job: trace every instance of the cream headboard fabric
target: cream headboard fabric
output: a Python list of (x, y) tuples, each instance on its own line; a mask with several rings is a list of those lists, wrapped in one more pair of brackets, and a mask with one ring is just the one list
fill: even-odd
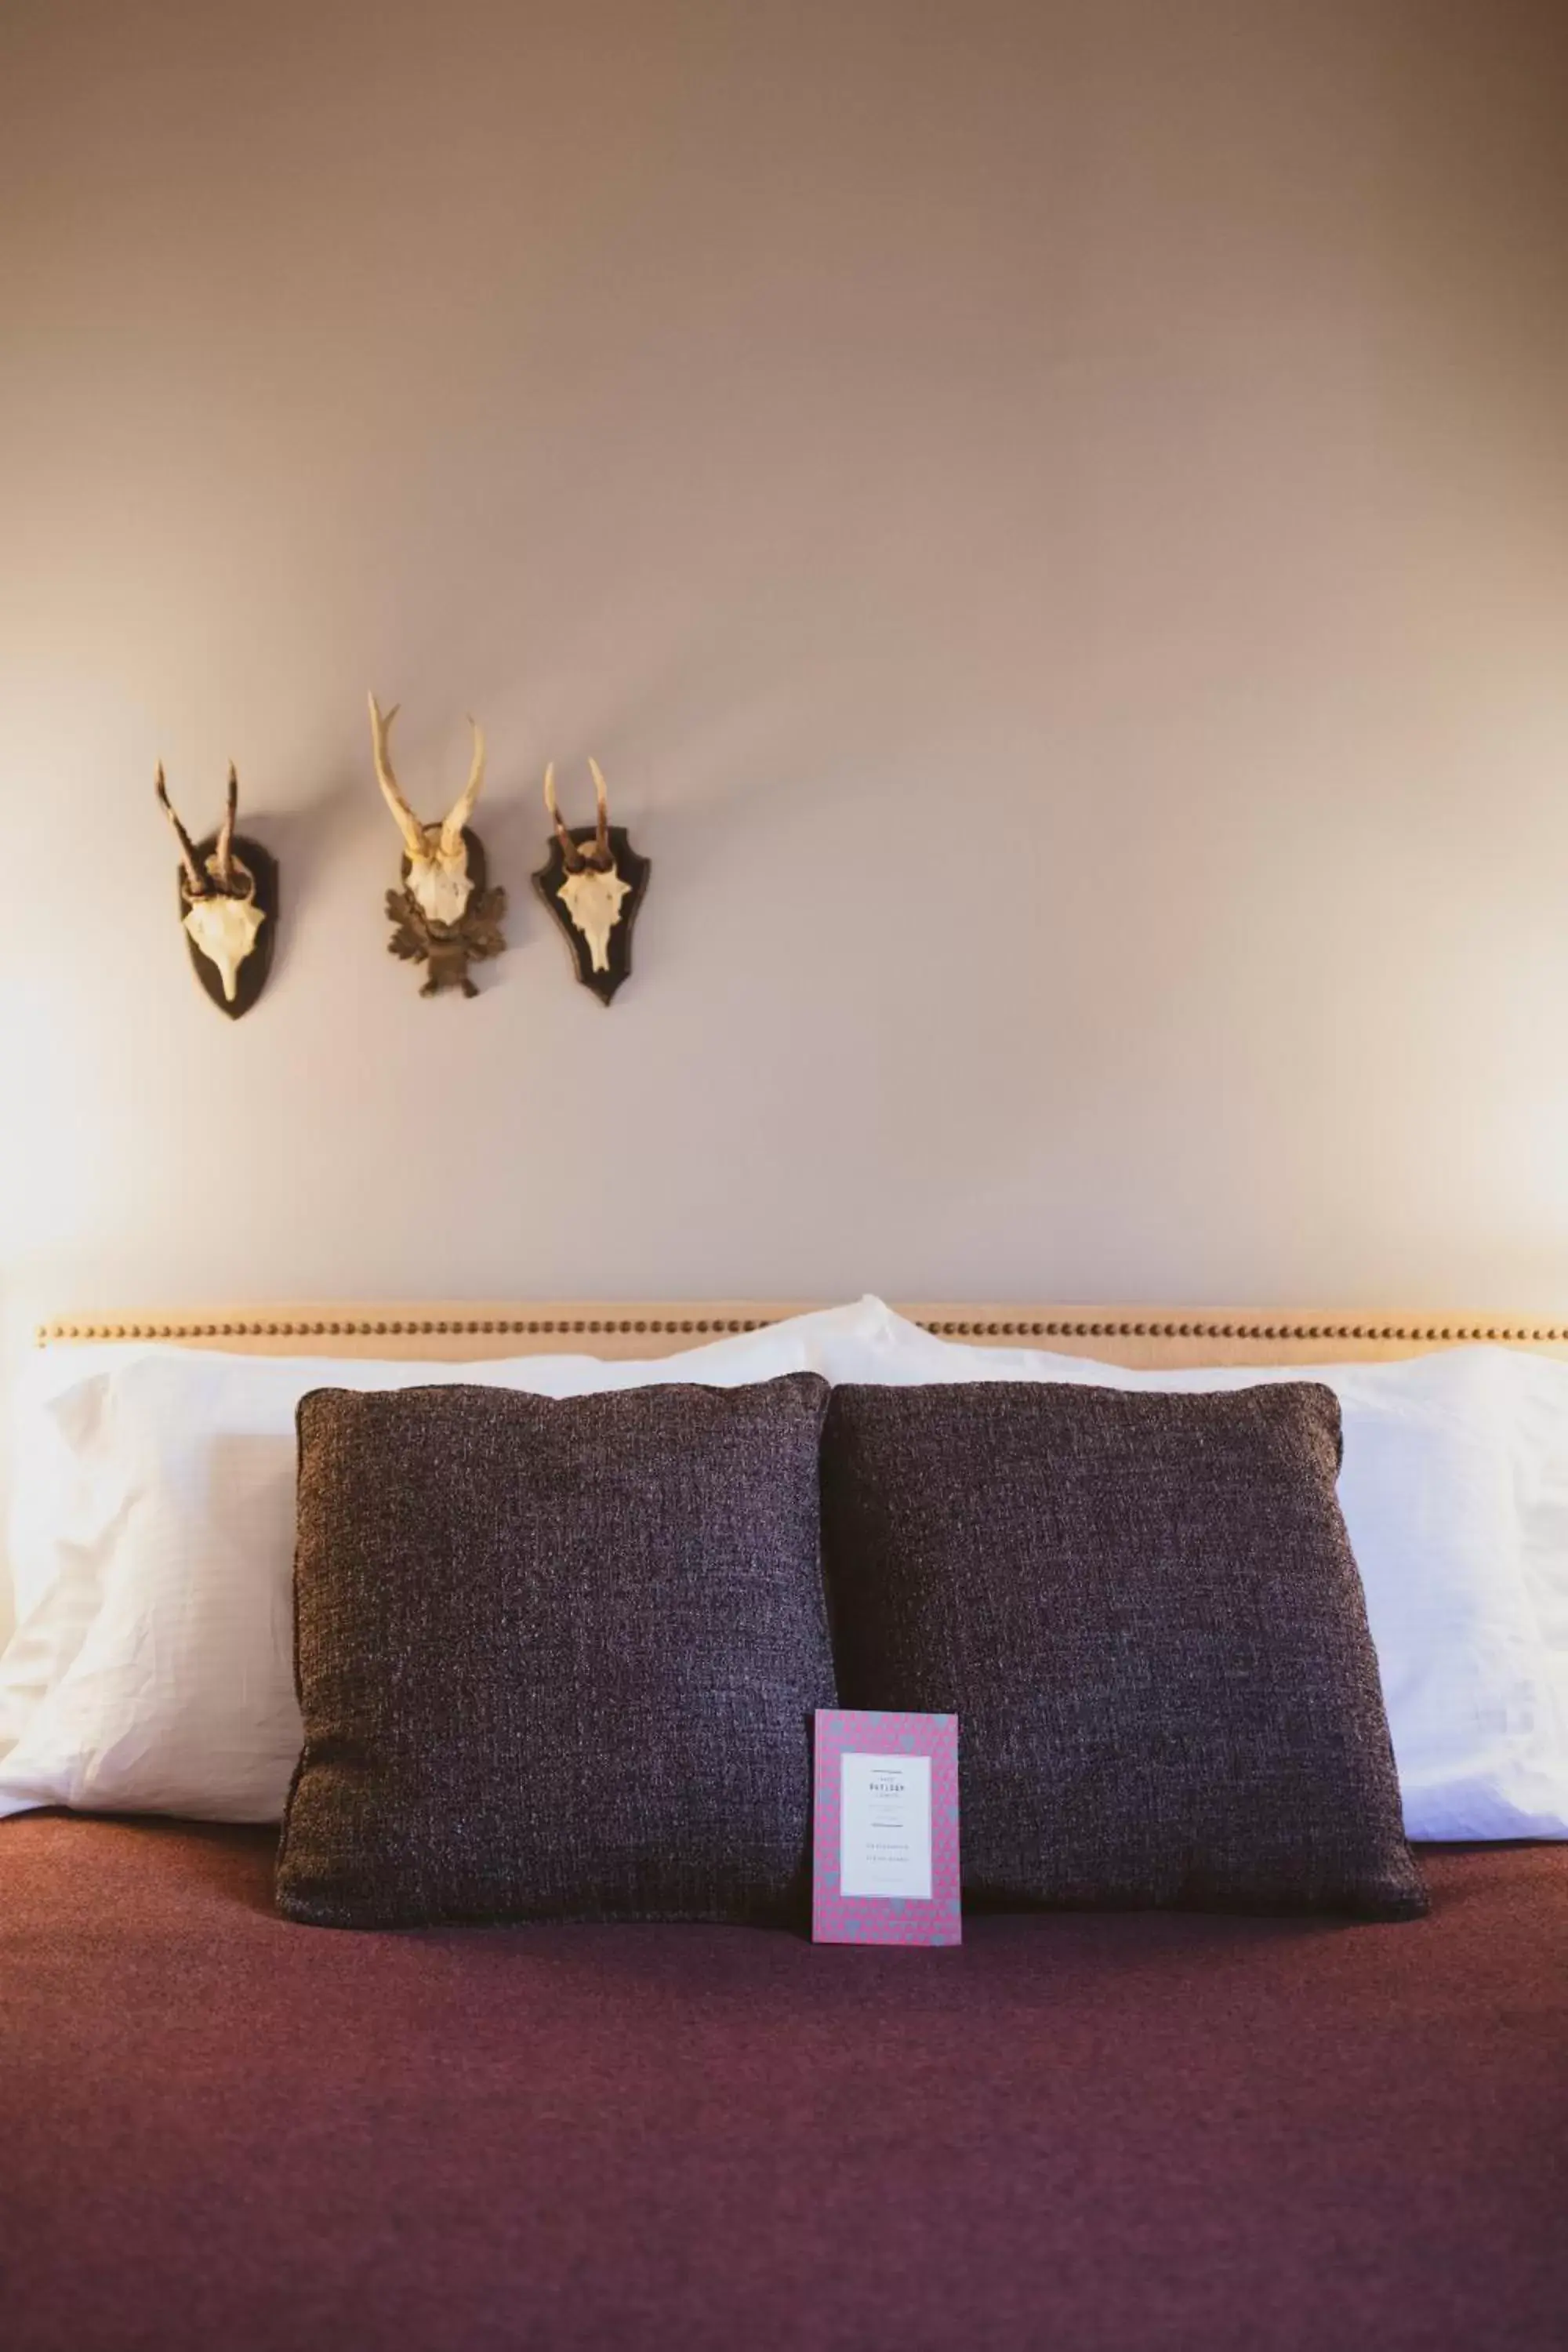
[[(157, 1341), (258, 1353), (471, 1360), (526, 1353), (567, 1352), (610, 1358), (657, 1357), (807, 1311), (801, 1302), (578, 1302), (533, 1304), (479, 1303), (256, 1307), (100, 1315), (48, 1322), (38, 1332), (39, 1342)], [(940, 1336), (994, 1346), (1031, 1346), (1142, 1367), (1230, 1363), (1323, 1362), (1406, 1356), (1447, 1346), (1488, 1341), (1568, 1356), (1568, 1326), (1514, 1317), (1230, 1312), (1129, 1307), (1055, 1307), (928, 1303), (900, 1306), (899, 1311)]]

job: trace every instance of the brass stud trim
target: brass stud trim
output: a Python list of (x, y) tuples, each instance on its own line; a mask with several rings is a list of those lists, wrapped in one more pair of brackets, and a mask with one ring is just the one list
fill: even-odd
[(1019, 1333), (1046, 1338), (1087, 1338), (1223, 1339), (1262, 1343), (1301, 1340), (1412, 1341), (1451, 1343), (1498, 1341), (1568, 1342), (1568, 1326), (1470, 1327), (1376, 1324), (1274, 1324), (1251, 1326), (1231, 1322), (1150, 1322), (1055, 1321), (1030, 1324), (984, 1323), (925, 1319), (920, 1327), (941, 1338), (1008, 1338)]
[[(640, 1318), (561, 1321), (549, 1318), (295, 1321), (272, 1319), (238, 1323), (49, 1320), (36, 1328), (36, 1344), (101, 1341), (182, 1341), (213, 1338), (544, 1337), (583, 1334), (620, 1337), (736, 1336), (754, 1332), (783, 1318)], [(1568, 1326), (1286, 1322), (1249, 1324), (1233, 1321), (973, 1320), (927, 1318), (920, 1326), (935, 1337), (963, 1339), (1227, 1339), (1259, 1344), (1332, 1340), (1443, 1344), (1489, 1342), (1561, 1344), (1568, 1342)]]
[(38, 1346), (67, 1342), (144, 1340), (177, 1341), (222, 1337), (258, 1338), (493, 1336), (547, 1337), (561, 1335), (742, 1335), (768, 1327), (783, 1318), (679, 1319), (649, 1318), (634, 1319), (444, 1319), (350, 1322), (260, 1321), (247, 1324), (86, 1322), (52, 1320), (36, 1327), (35, 1340)]

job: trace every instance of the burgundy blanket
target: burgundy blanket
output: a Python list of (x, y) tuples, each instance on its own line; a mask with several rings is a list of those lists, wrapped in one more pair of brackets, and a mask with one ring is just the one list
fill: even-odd
[(37, 1816), (0, 1823), (0, 2336), (8, 2352), (528, 2352), (528, 2347), (1173, 2347), (1233, 2352), (1563, 2347), (1568, 2336), (1568, 1849), (1500, 1849), (1427, 1855), (1434, 1915), (1418, 1925), (1336, 1927), (1170, 1916), (971, 1920), (957, 1951), (816, 1949), (788, 1936), (719, 1928), (562, 1928), (344, 1935), (286, 1926), (271, 1913), (269, 1834)]

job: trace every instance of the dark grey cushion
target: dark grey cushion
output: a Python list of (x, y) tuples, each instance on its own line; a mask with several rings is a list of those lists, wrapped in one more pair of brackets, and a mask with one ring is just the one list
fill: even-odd
[(279, 1908), (299, 1921), (340, 1927), (554, 1916), (773, 1921), (802, 1916), (809, 1871), (810, 1717), (836, 1698), (819, 1555), (818, 1448), (826, 1383), (801, 1373), (728, 1391), (675, 1384), (561, 1402), (466, 1385), (386, 1392), (315, 1391), (300, 1402), (296, 1666), (306, 1741), (287, 1810), (276, 1881)]
[(962, 1857), (966, 1895), (986, 1903), (1331, 1910), (1389, 1917), (1419, 1915), (1426, 1902), (1406, 1841), (1375, 1656), (1335, 1489), (1342, 1442), (1337, 1400), (1326, 1387), (1295, 1382), (1221, 1394), (1182, 1395), (1010, 1382), (836, 1390), (826, 1423), (823, 1472), (825, 1555), (835, 1616), (841, 1702), (846, 1707), (954, 1712), (959, 1717)]

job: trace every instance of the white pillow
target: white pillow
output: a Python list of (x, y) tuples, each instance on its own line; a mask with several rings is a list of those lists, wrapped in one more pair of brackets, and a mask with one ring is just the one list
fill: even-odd
[(1341, 1402), (1344, 1445), (1339, 1493), (1366, 1596), (1401, 1784), (1406, 1834), (1429, 1841), (1568, 1837), (1568, 1362), (1482, 1345), (1391, 1361), (1330, 1366), (1231, 1367), (1137, 1372), (1080, 1358), (1015, 1348), (991, 1349), (942, 1341), (896, 1317), (879, 1342), (892, 1367), (879, 1376), (903, 1382), (1027, 1380), (1196, 1392), (1304, 1378), (1330, 1385)]
[(468, 1364), (266, 1358), (157, 1347), (49, 1350), (33, 1361), (17, 1395), (11, 1552), (18, 1625), (0, 1662), (0, 1816), (42, 1805), (263, 1822), (279, 1819), (301, 1737), (291, 1665), (297, 1402), (310, 1389), (334, 1385), (367, 1390), (467, 1381), (562, 1397), (688, 1379), (724, 1387), (805, 1369), (835, 1378), (881, 1378), (905, 1328), (879, 1301), (866, 1300), (647, 1362), (550, 1355)]

